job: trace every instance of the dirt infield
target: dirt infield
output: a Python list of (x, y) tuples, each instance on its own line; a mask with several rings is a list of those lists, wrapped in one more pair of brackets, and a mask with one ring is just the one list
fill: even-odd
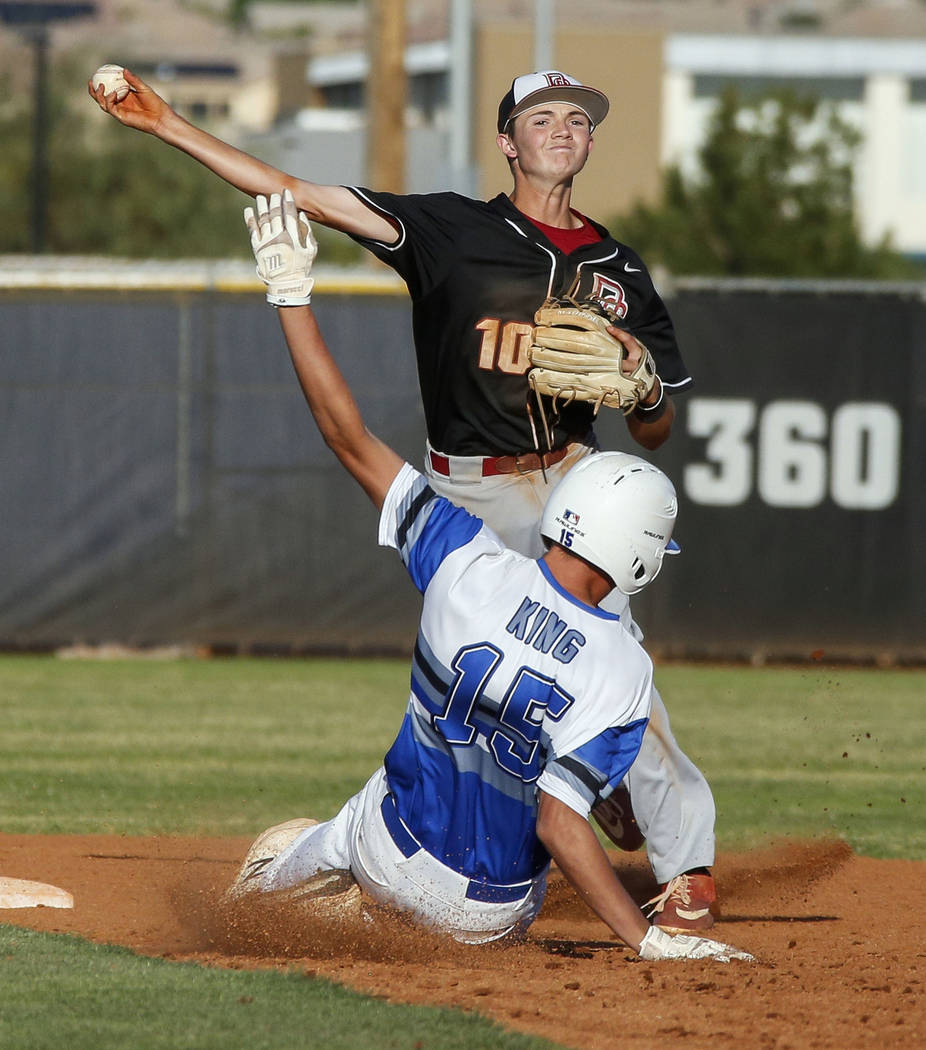
[[(505, 1025), (584, 1050), (700, 1048), (912, 1048), (926, 1046), (926, 862), (858, 858), (841, 843), (786, 843), (751, 853), (722, 855), (715, 866), (722, 908), (715, 935), (755, 953), (757, 964), (698, 962), (642, 963), (617, 943), (554, 871), (546, 904), (525, 945), (477, 948), (449, 944), (382, 915), (357, 923), (331, 923), (311, 929), (278, 922), (249, 930), (229, 923), (215, 902), (245, 853), (249, 840), (91, 836), (0, 836), (0, 875), (51, 882), (73, 893), (74, 911), (43, 908), (1, 911), (0, 921), (126, 946), (144, 954), (231, 968), (280, 967), (326, 977), (387, 1000), (452, 1006), (480, 1012)], [(654, 889), (644, 856), (615, 854), (613, 859), (633, 896), (644, 901)]]

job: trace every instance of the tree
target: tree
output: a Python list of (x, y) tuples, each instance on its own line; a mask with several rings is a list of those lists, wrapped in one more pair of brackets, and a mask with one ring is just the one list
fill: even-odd
[[(235, 222), (247, 199), (179, 153), (101, 116), (97, 119), (84, 92), (85, 116), (73, 101), (84, 88), (84, 76), (71, 70), (66, 80), (55, 78), (51, 87), (46, 214), (46, 250), (51, 253), (103, 254), (156, 258), (245, 256), (248, 242)], [(31, 251), (31, 148), (33, 115), (29, 98), (13, 99), (0, 117), (0, 139), (9, 146), (0, 151), (0, 181), (12, 190), (0, 199), (0, 254)]]
[(628, 214), (613, 221), (622, 239), (675, 274), (800, 277), (923, 278), (923, 269), (893, 249), (887, 236), (875, 247), (863, 244), (853, 210), (853, 171), (860, 141), (859, 133), (823, 103), (784, 92), (745, 104), (732, 88), (721, 96), (699, 155), (699, 174), (687, 177), (677, 165), (667, 169), (660, 199), (654, 207), (640, 203)]
[[(177, 259), (190, 258), (251, 258), (242, 213), (247, 197), (180, 152), (97, 113), (85, 92), (85, 75), (66, 61), (52, 84), (46, 231), (46, 251), (55, 254), (107, 255), (131, 258)], [(32, 112), (29, 98), (11, 98), (0, 111), (0, 184), (12, 191), (0, 195), (0, 254), (31, 252), (31, 166)], [(316, 229), (325, 263), (348, 262), (360, 257), (362, 250), (345, 236)]]

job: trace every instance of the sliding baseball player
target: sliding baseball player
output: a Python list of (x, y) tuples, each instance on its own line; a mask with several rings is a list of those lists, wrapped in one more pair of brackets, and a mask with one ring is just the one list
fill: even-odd
[(591, 806), (612, 793), (634, 761), (647, 725), (653, 665), (640, 644), (600, 602), (617, 586), (636, 592), (658, 576), (671, 541), (678, 501), (665, 474), (636, 456), (609, 452), (584, 459), (552, 490), (540, 526), (549, 548), (535, 561), (505, 547), (480, 520), (434, 492), (427, 480), (366, 429), (349, 389), (326, 347), (310, 308), (314, 247), (308, 222), (287, 191), (244, 212), (259, 270), (279, 317), (304, 394), (324, 440), (380, 510), (379, 542), (396, 550), (424, 598), (405, 718), (382, 766), (333, 819), (322, 823), (298, 820), (270, 829), (254, 842), (229, 893), (234, 900), (301, 887), (303, 900), (317, 883), (323, 895), (333, 876), (354, 881), (369, 898), (469, 944), (522, 935), (541, 908), (551, 856), (602, 922), (644, 959), (690, 958), (749, 959), (747, 954), (709, 939), (669, 933), (649, 923), (624, 889), (588, 821)]

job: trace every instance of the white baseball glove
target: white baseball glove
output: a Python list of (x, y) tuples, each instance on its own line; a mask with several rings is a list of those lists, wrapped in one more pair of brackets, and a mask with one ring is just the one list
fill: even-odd
[(317, 251), (317, 246), (311, 227), (305, 214), (297, 210), (293, 196), (288, 189), (281, 194), (272, 194), (269, 201), (262, 195), (256, 196), (256, 212), (250, 206), (243, 211), (257, 265), (257, 274), (267, 287), (266, 300), (276, 306), (306, 305), (310, 302), (314, 279), (309, 276)]
[(712, 958), (716, 961), (725, 963), (735, 959), (751, 962), (755, 961), (754, 956), (729, 945), (706, 938), (700, 938), (687, 935), (671, 935), (655, 926), (651, 926), (641, 943), (639, 955), (643, 960), (684, 959), (695, 959)]

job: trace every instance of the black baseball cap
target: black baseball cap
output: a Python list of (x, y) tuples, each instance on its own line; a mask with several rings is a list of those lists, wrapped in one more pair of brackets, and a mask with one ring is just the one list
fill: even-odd
[(498, 131), (503, 134), (510, 120), (527, 110), (549, 102), (571, 103), (586, 113), (593, 128), (602, 122), (609, 110), (609, 101), (602, 91), (582, 84), (574, 78), (559, 71), (543, 71), (523, 75), (516, 78), (499, 105), (498, 118)]

